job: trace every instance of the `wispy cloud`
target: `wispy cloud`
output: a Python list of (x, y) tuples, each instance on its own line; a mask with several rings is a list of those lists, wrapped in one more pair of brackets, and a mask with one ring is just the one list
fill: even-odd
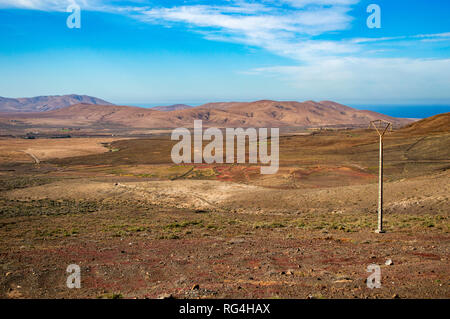
[[(17, 8), (33, 10), (52, 11), (65, 11), (68, 6), (75, 1), (69, 0), (0, 0), (0, 8)], [(76, 4), (77, 3), (86, 7), (90, 6), (89, 1), (83, 0), (77, 0)], [(91, 3), (96, 1), (90, 1)]]
[(348, 8), (343, 7), (331, 8), (321, 8), (313, 10), (276, 10), (276, 8), (268, 8), (263, 6), (253, 7), (247, 7), (248, 4), (239, 3), (232, 6), (212, 6), (202, 5), (184, 6), (168, 8), (157, 8), (141, 12), (147, 22), (178, 22), (190, 24), (199, 27), (205, 27), (220, 28), (224, 32), (232, 34), (235, 33), (242, 33), (250, 38), (257, 32), (281, 32), (285, 36), (289, 34), (290, 36), (302, 34), (314, 35), (329, 31), (342, 30), (348, 27), (352, 17), (347, 15)]
[[(450, 59), (423, 59), (401, 58), (371, 58), (346, 57), (342, 58), (318, 60), (314, 63), (300, 66), (285, 66), (262, 68), (252, 70), (253, 74), (272, 76), (285, 81), (300, 92), (313, 98), (330, 98), (345, 99), (349, 97), (378, 100), (382, 99), (389, 100), (394, 100), (399, 98), (416, 99), (430, 98), (439, 99), (448, 99), (448, 94), (446, 88), (450, 87), (450, 77), (443, 75), (450, 74)], [(425, 91), (427, 96), (423, 95)]]
[(141, 11), (146, 9), (148, 7), (142, 6), (147, 2), (139, 0), (120, 1), (94, 0), (0, 0), (0, 8), (14, 8), (32, 10), (65, 12), (68, 6), (74, 3), (80, 6), (84, 10), (107, 12), (125, 13), (132, 12), (137, 10)]
[(354, 52), (355, 48), (349, 43), (313, 40), (310, 38), (328, 32), (348, 29), (353, 18), (347, 13), (351, 10), (349, 4), (354, 3), (354, 0), (326, 0), (310, 1), (279, 1), (279, 5), (288, 3), (296, 7), (276, 6), (267, 7), (263, 2), (258, 4), (241, 1), (231, 1), (226, 5), (219, 6), (215, 5), (196, 5), (165, 8), (156, 8), (142, 11), (138, 18), (149, 23), (180, 23), (185, 24), (202, 33), (207, 39), (236, 42), (263, 48), (277, 54), (297, 59), (304, 59), (313, 58), (315, 54), (329, 52), (337, 54)]
[(295, 7), (301, 8), (310, 5), (351, 5), (356, 3), (360, 1), (358, 0), (280, 0), (278, 1), (288, 3)]
[(446, 40), (450, 39), (450, 31), (445, 33), (426, 34), (422, 34), (407, 36), (383, 37), (375, 38), (355, 38), (350, 40), (351, 43), (360, 43), (381, 42), (399, 40), (410, 40), (425, 39)]
[[(328, 33), (336, 34), (351, 28), (353, 19), (351, 9), (360, 0), (270, 0), (253, 1), (247, 0), (230, 0), (206, 4), (196, 1), (191, 4), (168, 6), (165, 2), (129, 1), (75, 0), (81, 7), (87, 10), (104, 11), (127, 15), (146, 23), (167, 25), (181, 25), (209, 40), (234, 42), (265, 49), (275, 54), (293, 59), (293, 66), (262, 68), (247, 71), (254, 74), (274, 76), (287, 81), (293, 86), (313, 96), (319, 96), (325, 86), (329, 95), (335, 98), (358, 95), (376, 98), (381, 94), (388, 98), (396, 96), (413, 96), (419, 92), (425, 92), (435, 97), (444, 96), (450, 86), (450, 59), (401, 58), (401, 46), (438, 42), (450, 40), (450, 32), (440, 33), (367, 38), (343, 38), (336, 40), (325, 40)], [(41, 10), (64, 10), (72, 0), (0, 0), (0, 7), (11, 7)], [(398, 57), (383, 57), (382, 54), (397, 49)]]
[[(155, 1), (150, 9), (148, 1), (122, 1), (118, 2), (97, 0), (75, 0), (85, 10), (113, 12), (128, 15), (147, 23), (170, 25), (171, 24), (183, 24), (193, 30), (202, 34), (206, 39), (235, 42), (263, 48), (280, 55), (302, 60), (326, 53), (338, 54), (354, 52), (356, 48), (350, 43), (314, 40), (310, 38), (324, 33), (344, 30), (349, 28), (353, 19), (349, 14), (351, 6), (359, 0), (291, 0), (261, 1), (231, 0), (209, 5), (198, 4), (167, 7), (155, 6)], [(11, 7), (27, 9), (50, 11), (64, 11), (73, 0), (0, 0), (0, 7)]]
[(262, 68), (247, 71), (248, 73), (273, 76), (311, 97), (329, 97), (345, 99), (350, 96), (362, 98), (381, 99), (394, 99), (400, 96), (411, 98), (423, 98), (423, 92), (434, 98), (449, 98), (445, 88), (450, 87), (450, 60), (394, 57), (374, 57), (370, 55), (387, 52), (371, 44), (389, 42), (389, 49), (395, 50), (396, 45), (403, 46), (405, 41), (413, 45), (419, 41), (429, 41), (446, 40), (450, 37), (449, 33), (426, 34), (372, 38), (354, 38), (335, 40), (317, 40), (318, 35), (345, 30), (351, 26), (350, 7), (358, 1), (348, 0), (283, 0), (277, 2), (291, 7), (273, 7), (269, 10), (265, 7), (237, 14), (233, 13), (235, 7), (243, 4), (235, 2), (233, 6), (186, 6), (153, 9), (143, 12), (143, 20), (152, 23), (183, 23), (201, 31), (207, 39), (237, 42), (260, 47), (279, 55), (298, 61), (299, 65)]
[(417, 38), (450, 38), (450, 32), (446, 32), (444, 33), (426, 34), (421, 34), (414, 36)]

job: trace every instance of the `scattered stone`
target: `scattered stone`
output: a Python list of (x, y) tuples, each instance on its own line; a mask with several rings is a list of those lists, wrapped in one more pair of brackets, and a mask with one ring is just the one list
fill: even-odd
[(245, 241), (245, 239), (241, 238), (233, 238), (235, 239), (231, 239), (229, 242), (229, 244), (237, 244), (244, 243)]
[(158, 299), (172, 299), (174, 298), (172, 294), (163, 294), (159, 296), (158, 295)]
[[(343, 278), (341, 279), (335, 280), (334, 283), (345, 283), (352, 282), (353, 280), (349, 278)], [(367, 280), (366, 278), (365, 280)]]
[(273, 276), (277, 274), (278, 273), (273, 270), (270, 270), (266, 272), (265, 275), (268, 276)]
[(200, 288), (199, 284), (195, 284), (195, 286), (194, 284), (191, 290), (199, 290)]
[(392, 260), (390, 259), (388, 259), (385, 263), (385, 265), (389, 266), (394, 264)]

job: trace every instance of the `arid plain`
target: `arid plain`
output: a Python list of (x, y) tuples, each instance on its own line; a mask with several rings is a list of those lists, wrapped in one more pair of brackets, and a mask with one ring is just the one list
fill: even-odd
[[(135, 298), (356, 298), (450, 298), (449, 236), (450, 116), (449, 112), (390, 132), (385, 137), (385, 234), (376, 234), (377, 213), (378, 137), (372, 129), (285, 130), (280, 138), (280, 169), (276, 175), (260, 175), (259, 164), (172, 164), (170, 150), (175, 143), (164, 128), (144, 137), (116, 135), (89, 137), (20, 139), (5, 137), (0, 140), (0, 297), (5, 298)], [(81, 289), (68, 289), (66, 267), (70, 264), (80, 264), (82, 282)], [(381, 288), (369, 289), (366, 284), (369, 264), (381, 265)]]

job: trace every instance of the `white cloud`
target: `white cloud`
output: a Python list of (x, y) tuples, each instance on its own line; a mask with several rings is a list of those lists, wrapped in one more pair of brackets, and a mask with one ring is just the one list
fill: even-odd
[(396, 40), (415, 40), (419, 39), (442, 40), (446, 40), (450, 39), (450, 31), (445, 33), (426, 34), (422, 34), (407, 36), (383, 37), (375, 38), (355, 38), (350, 40), (351, 43), (361, 43), (380, 42)]
[(404, 36), (398, 36), (396, 37), (389, 37), (371, 38), (355, 38), (350, 40), (351, 43), (355, 43), (358, 44), (362, 43), (379, 42), (389, 41), (396, 40), (406, 39), (408, 37)]
[[(270, 6), (266, 5), (269, 1), (253, 2), (242, 0), (232, 0), (223, 5), (189, 5), (170, 7), (160, 7), (149, 9), (144, 6), (115, 6), (101, 0), (76, 0), (82, 9), (112, 12), (129, 15), (149, 23), (167, 24), (174, 23), (180, 23), (194, 27), (194, 31), (202, 33), (206, 39), (236, 42), (259, 47), (266, 49), (274, 53), (300, 60), (314, 57), (318, 54), (338, 54), (354, 52), (356, 48), (350, 43), (343, 43), (328, 41), (313, 41), (310, 37), (332, 31), (337, 31), (349, 28), (352, 18), (348, 13), (351, 5), (359, 0), (279, 0), (278, 4), (288, 3), (296, 8), (276, 6), (277, 1), (272, 1)], [(73, 0), (0, 0), (0, 7), (11, 7), (50, 11), (64, 11)], [(137, 4), (147, 4), (138, 0)], [(127, 2), (136, 4), (136, 0)]]
[[(226, 6), (193, 5), (168, 8), (155, 8), (143, 11), (139, 18), (147, 22), (164, 24), (171, 23), (182, 23), (194, 27), (196, 31), (202, 33), (207, 39), (236, 42), (263, 48), (280, 55), (300, 60), (313, 58), (318, 54), (330, 55), (354, 52), (356, 48), (350, 43), (327, 41), (313, 41), (310, 37), (332, 31), (346, 30), (350, 25), (352, 18), (348, 13), (350, 8), (345, 6), (329, 7), (315, 6), (309, 9), (292, 9), (288, 10), (277, 8), (271, 8), (261, 5), (248, 7), (249, 3), (240, 1)], [(322, 0), (317, 2), (330, 4), (334, 2), (349, 3), (355, 1), (343, 1)], [(309, 5), (314, 1), (308, 1)]]
[[(365, 99), (425, 98), (424, 91), (431, 98), (449, 99), (450, 75), (450, 59), (388, 58), (370, 58), (366, 56), (380, 54), (403, 47), (406, 42), (410, 48), (420, 42), (449, 41), (450, 32), (442, 33), (370, 38), (361, 38), (334, 40), (318, 40), (316, 36), (350, 29), (353, 18), (350, 14), (351, 7), (360, 0), (262, 0), (258, 2), (246, 0), (229, 0), (223, 5), (201, 5), (197, 4), (168, 7), (163, 6), (148, 8), (145, 1), (128, 1), (129, 6), (115, 6), (100, 0), (75, 0), (83, 9), (112, 12), (131, 16), (148, 23), (169, 25), (178, 24), (186, 26), (210, 40), (229, 41), (262, 48), (278, 55), (290, 58), (298, 62), (300, 66), (287, 66), (255, 69), (249, 72), (280, 78), (311, 98), (346, 99), (350, 97), (359, 97)], [(72, 0), (0, 0), (0, 7), (13, 7), (42, 10), (64, 10)], [(396, 54), (402, 54), (400, 48)]]
[(251, 71), (255, 74), (270, 75), (284, 80), (298, 90), (299, 94), (319, 99), (352, 99), (394, 100), (400, 98), (413, 100), (426, 98), (441, 99), (450, 99), (448, 89), (450, 85), (450, 59), (423, 59), (401, 58), (364, 58), (346, 57), (342, 58), (317, 60), (315, 63), (301, 66), (284, 66), (256, 69)]
[(62, 4), (63, 2), (67, 8), (67, 1), (53, 0), (0, 0), (0, 8), (18, 8), (38, 10), (54, 10), (61, 11)]
[(337, 8), (323, 8), (312, 10), (301, 10), (279, 11), (263, 7), (253, 8), (249, 11), (246, 6), (217, 6), (193, 5), (168, 8), (155, 8), (147, 11), (143, 11), (144, 19), (149, 22), (180, 22), (202, 27), (221, 28), (223, 32), (233, 33), (234, 32), (256, 32), (260, 31), (283, 32), (290, 32), (292, 36), (296, 34), (318, 34), (329, 31), (341, 30), (347, 28), (352, 18), (347, 14), (348, 8), (339, 7)]
[(417, 38), (450, 38), (450, 32), (446, 32), (444, 33), (426, 34), (421, 34), (414, 36)]
[[(68, 6), (74, 3), (80, 6), (82, 10), (110, 12), (114, 12), (118, 13), (123, 12), (129, 12), (138, 9), (141, 11), (146, 9), (142, 7), (126, 6), (120, 6), (114, 5), (114, 1), (96, 0), (0, 0), (0, 8), (14, 8), (32, 10), (65, 12)], [(137, 0), (127, 2), (133, 3), (137, 1)]]
[(281, 2), (287, 3), (295, 7), (300, 8), (310, 5), (335, 5), (333, 6), (341, 5), (346, 6), (354, 4), (360, 1), (358, 0), (278, 0)]
[(59, 11), (64, 12), (70, 4), (75, 3), (81, 7), (85, 9), (94, 10), (99, 10), (103, 7), (100, 0), (0, 0), (0, 8), (13, 8), (33, 10), (50, 11)]
[[(300, 66), (276, 67), (255, 69), (247, 73), (273, 76), (291, 85), (305, 96), (320, 98), (345, 99), (351, 98), (370, 99), (396, 99), (400, 97), (412, 99), (424, 98), (424, 91), (428, 98), (441, 98), (446, 99), (450, 97), (447, 89), (450, 85), (450, 59), (378, 58), (368, 58), (363, 56), (367, 53), (372, 54), (382, 52), (386, 50), (371, 50), (370, 43), (391, 41), (394, 47), (396, 41), (430, 41), (436, 39), (448, 39), (449, 33), (373, 38), (359, 38), (335, 41), (315, 40), (314, 35), (346, 29), (351, 20), (346, 6), (356, 1), (331, 1), (324, 0), (313, 2), (337, 6), (321, 7), (280, 13), (276, 10), (267, 12), (254, 11), (244, 14), (227, 14), (232, 10), (227, 7), (193, 6), (154, 9), (144, 12), (147, 21), (157, 23), (161, 21), (183, 23), (202, 29), (206, 39), (237, 42), (263, 48), (278, 55), (288, 57), (301, 62)], [(314, 1), (287, 1), (303, 8)]]

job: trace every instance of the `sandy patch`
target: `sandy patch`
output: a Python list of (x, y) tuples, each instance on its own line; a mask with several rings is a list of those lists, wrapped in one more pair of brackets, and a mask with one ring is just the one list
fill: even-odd
[(37, 158), (40, 161), (58, 158), (62, 158), (95, 154), (110, 151), (101, 144), (104, 143), (110, 143), (117, 140), (117, 138), (66, 138), (62, 139), (0, 139), (0, 163), (23, 162), (36, 162), (33, 156)]

